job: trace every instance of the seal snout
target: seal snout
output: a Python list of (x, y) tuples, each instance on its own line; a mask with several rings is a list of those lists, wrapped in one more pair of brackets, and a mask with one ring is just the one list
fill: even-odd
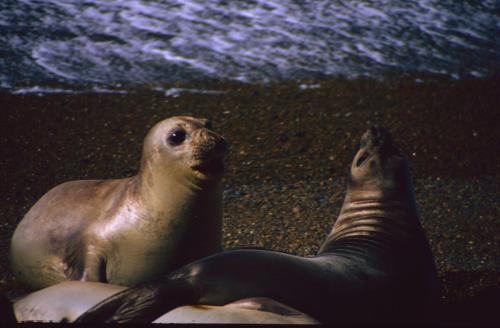
[(226, 140), (221, 136), (210, 130), (206, 129), (201, 129), (193, 133), (193, 137), (197, 139), (198, 146), (195, 152), (194, 157), (198, 160), (203, 161), (215, 159), (224, 157), (228, 149), (228, 144)]
[(360, 142), (360, 150), (357, 157), (356, 162), (356, 166), (362, 165), (367, 159), (373, 155), (377, 154), (383, 158), (387, 158), (393, 155), (400, 155), (399, 150), (395, 146), (392, 140), (390, 133), (384, 128), (379, 127), (375, 125), (368, 129), (362, 136)]
[(388, 131), (384, 128), (379, 127), (375, 125), (370, 128), (362, 135), (360, 143), (361, 143), (361, 148), (365, 147), (366, 148), (380, 148), (386, 146), (392, 146), (393, 144), (392, 139)]
[(207, 127), (197, 130), (192, 136), (197, 139), (198, 147), (193, 153), (194, 164), (190, 167), (196, 171), (198, 171), (208, 176), (216, 176), (224, 172), (224, 167), (223, 160), (228, 148), (228, 143), (224, 138)]

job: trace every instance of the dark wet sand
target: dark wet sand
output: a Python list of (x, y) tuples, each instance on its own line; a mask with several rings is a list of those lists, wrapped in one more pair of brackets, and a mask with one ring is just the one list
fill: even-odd
[[(50, 188), (67, 180), (125, 177), (136, 173), (140, 159), (142, 139), (153, 123), (170, 116), (184, 114), (212, 118), (216, 129), (226, 136), (231, 146), (225, 179), (224, 208), (224, 247), (258, 246), (305, 255), (315, 254), (340, 210), (346, 186), (348, 168), (356, 150), (356, 145), (362, 132), (373, 123), (389, 128), (397, 144), (410, 160), (422, 223), (428, 235), (443, 285), (443, 299), (448, 306), (445, 310), (458, 321), (483, 319), (492, 298), (498, 299), (500, 284), (500, 221), (498, 206), (500, 191), (500, 79), (448, 81), (440, 79), (417, 84), (412, 78), (383, 81), (334, 79), (312, 82), (322, 85), (319, 89), (299, 90), (299, 83), (286, 82), (269, 86), (228, 84), (201, 86), (186, 85), (182, 87), (224, 90), (220, 95), (184, 94), (179, 97), (166, 97), (163, 93), (137, 89), (128, 94), (95, 94), (13, 95), (0, 92), (0, 152), (1, 211), (0, 228), (0, 292), (14, 294), (25, 289), (11, 275), (7, 259), (10, 239), (16, 225), (34, 202)], [(475, 305), (480, 312), (470, 312)]]

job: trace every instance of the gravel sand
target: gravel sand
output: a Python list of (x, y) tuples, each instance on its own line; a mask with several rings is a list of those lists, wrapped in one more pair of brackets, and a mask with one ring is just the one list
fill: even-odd
[(143, 137), (154, 123), (169, 116), (184, 114), (212, 118), (216, 129), (230, 141), (224, 185), (224, 244), (226, 248), (257, 246), (304, 255), (315, 254), (337, 216), (344, 196), (349, 167), (362, 131), (374, 123), (390, 129), (396, 143), (409, 158), (422, 222), (430, 242), (442, 282), (444, 303), (468, 307), (478, 296), (500, 287), (500, 218), (498, 211), (500, 164), (499, 146), (500, 98), (500, 78), (477, 80), (418, 79), (407, 78), (390, 78), (385, 81), (332, 79), (315, 81), (286, 82), (266, 85), (215, 84), (207, 85), (177, 85), (178, 88), (219, 90), (223, 93), (182, 93), (171, 96), (143, 87), (130, 89), (129, 94), (75, 94), (17, 95), (0, 93), (1, 121), (0, 140), (1, 218), (0, 223), (0, 291), (12, 295), (26, 291), (10, 272), (8, 261), (9, 241), (16, 225), (34, 202), (53, 186), (69, 180), (82, 179), (120, 178), (134, 174), (138, 168)]

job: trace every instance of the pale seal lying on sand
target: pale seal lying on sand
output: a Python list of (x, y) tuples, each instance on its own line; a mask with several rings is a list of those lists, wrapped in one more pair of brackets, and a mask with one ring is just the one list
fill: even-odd
[(13, 307), (17, 322), (35, 321), (48, 322), (72, 322), (83, 313), (99, 302), (127, 288), (122, 286), (96, 282), (65, 281), (32, 293), (14, 302)]
[(30, 210), (17, 227), (11, 242), (11, 261), (13, 272), (23, 281), (33, 288), (38, 289), (66, 280), (76, 280), (102, 282), (128, 286), (143, 282), (189, 262), (220, 250), (221, 240), (221, 186), (220, 181), (223, 171), (223, 160), (227, 147), (226, 141), (212, 130), (208, 120), (189, 117), (174, 117), (157, 123), (149, 132), (144, 141), (140, 172), (136, 176), (115, 180), (90, 180), (66, 182), (47, 192)]
[(416, 322), (424, 318), (427, 310), (438, 298), (438, 279), (432, 255), (418, 218), (412, 184), (406, 160), (395, 147), (386, 131), (378, 128), (371, 128), (362, 136), (360, 148), (352, 163), (350, 183), (340, 215), (328, 237), (315, 257), (305, 258), (272, 251), (249, 249), (234, 250), (216, 254), (186, 265), (162, 279), (122, 291), (103, 301), (82, 315), (75, 322), (151, 322), (165, 313), (180, 306), (201, 304), (218, 306), (253, 297), (265, 297), (293, 308), (314, 318), (323, 323)]
[[(110, 284), (94, 282), (66, 281), (37, 291), (15, 301), (13, 306), (4, 298), (4, 304), (0, 304), (0, 312), (5, 313), (5, 322), (28, 322), (32, 321), (49, 322), (73, 322), (76, 318), (101, 301), (127, 288)], [(306, 323), (310, 324), (317, 323), (314, 319), (287, 306), (268, 299), (257, 298), (243, 300), (228, 304), (224, 306), (185, 306), (177, 308), (156, 319), (153, 323), (282, 323), (299, 324)]]

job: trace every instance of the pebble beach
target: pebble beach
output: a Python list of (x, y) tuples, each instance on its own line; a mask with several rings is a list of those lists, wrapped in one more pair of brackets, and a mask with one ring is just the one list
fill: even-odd
[[(139, 167), (143, 137), (154, 123), (173, 115), (188, 115), (212, 118), (215, 130), (225, 136), (230, 145), (224, 180), (224, 211), (223, 242), (226, 249), (241, 247), (261, 247), (306, 256), (315, 254), (334, 223), (345, 194), (349, 168), (363, 130), (375, 124), (387, 128), (409, 161), (422, 223), (434, 255), (442, 285), (442, 301), (453, 320), (490, 320), (487, 306), (481, 303), (481, 292), (498, 298), (500, 282), (500, 217), (498, 207), (500, 196), (500, 125), (500, 77), (454, 79), (407, 76), (380, 80), (333, 78), (260, 84), (221, 83), (203, 84), (181, 84), (162, 86), (162, 91), (151, 86), (129, 87), (126, 93), (0, 93), (0, 200), (0, 292), (13, 296), (28, 291), (13, 277), (8, 260), (10, 239), (17, 224), (33, 204), (49, 189), (67, 180), (123, 178), (135, 174)], [(478, 306), (478, 312), (463, 313), (455, 309)]]

